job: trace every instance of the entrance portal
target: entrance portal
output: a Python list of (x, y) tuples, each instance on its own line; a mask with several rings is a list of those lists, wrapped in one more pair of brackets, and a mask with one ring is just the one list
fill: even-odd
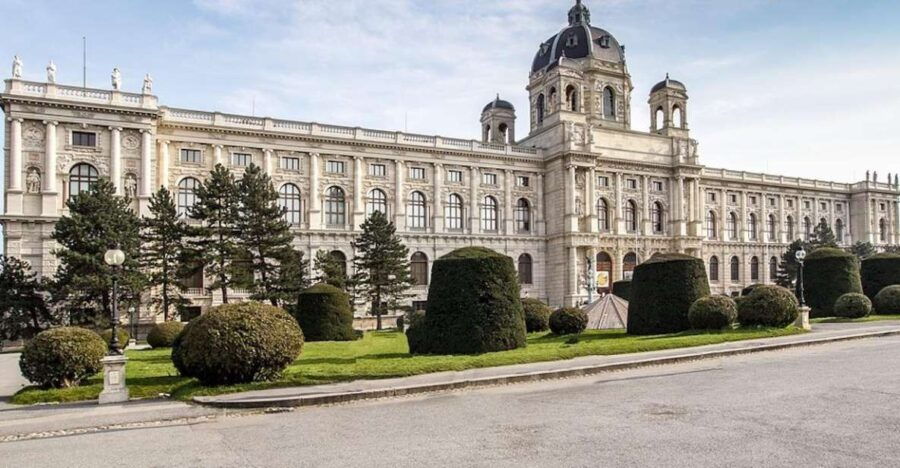
[(613, 273), (613, 263), (610, 255), (604, 252), (599, 252), (596, 257), (596, 276), (597, 292), (601, 294), (607, 294), (611, 293)]

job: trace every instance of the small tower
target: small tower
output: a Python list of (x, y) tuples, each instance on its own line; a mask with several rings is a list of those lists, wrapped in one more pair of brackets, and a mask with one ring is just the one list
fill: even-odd
[(516, 119), (514, 106), (510, 102), (500, 99), (499, 93), (495, 100), (486, 105), (483, 110), (481, 118), (482, 136), (482, 141), (486, 143), (509, 144), (515, 144), (515, 119)]
[(665, 80), (657, 84), (652, 88), (649, 99), (649, 103), (651, 115), (651, 133), (669, 136), (686, 137), (690, 134), (687, 120), (687, 103), (688, 97), (685, 85), (677, 80), (672, 80), (667, 73)]

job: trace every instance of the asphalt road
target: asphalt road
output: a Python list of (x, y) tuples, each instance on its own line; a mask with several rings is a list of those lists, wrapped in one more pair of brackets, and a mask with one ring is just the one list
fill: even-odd
[(890, 337), (653, 368), (575, 379), (308, 409), (288, 413), (221, 418), (213, 422), (160, 428), (134, 429), (0, 444), (0, 466), (156, 466), (261, 466), (418, 466), (643, 466), (687, 467), (832, 466), (900, 466), (900, 337)]
[(5, 401), (28, 383), (21, 375), (18, 364), (20, 353), (2, 353), (0, 356), (0, 410), (4, 407), (4, 401)]

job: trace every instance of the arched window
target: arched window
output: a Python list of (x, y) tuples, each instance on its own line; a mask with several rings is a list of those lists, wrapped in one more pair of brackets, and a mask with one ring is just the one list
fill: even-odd
[(616, 98), (615, 93), (612, 88), (607, 86), (603, 91), (603, 117), (609, 119), (616, 119)]
[(569, 85), (566, 89), (566, 96), (567, 110), (574, 112), (578, 112), (578, 94), (576, 89), (573, 85)]
[(367, 216), (371, 216), (374, 212), (380, 212), (386, 215), (388, 214), (388, 208), (387, 197), (384, 191), (376, 188), (371, 190), (368, 194), (366, 202), (366, 212)]
[(655, 129), (662, 129), (664, 125), (665, 114), (663, 108), (659, 106), (656, 110), (654, 114), (654, 123)]
[(498, 128), (500, 135), (500, 139), (504, 144), (511, 143), (513, 142), (508, 141), (508, 127), (506, 123), (501, 123)]
[(732, 212), (729, 215), (727, 228), (728, 230), (728, 235), (730, 240), (738, 240), (738, 218), (736, 213)]
[(301, 197), (299, 188), (295, 185), (289, 183), (282, 186), (279, 190), (279, 204), (284, 212), (284, 218), (286, 222), (292, 225), (297, 225), (301, 223)]
[(794, 220), (792, 216), (788, 216), (786, 219), (786, 229), (788, 236), (788, 240), (791, 241), (796, 240), (795, 235)]
[(773, 281), (777, 279), (778, 267), (778, 258), (773, 256), (769, 261), (769, 279)]
[(625, 214), (626, 230), (629, 232), (636, 232), (638, 228), (637, 221), (637, 210), (636, 203), (632, 200), (628, 200), (625, 205)]
[(887, 242), (888, 234), (888, 226), (886, 220), (882, 217), (879, 222), (879, 236), (880, 242)]
[(79, 163), (71, 168), (69, 175), (69, 197), (73, 198), (81, 193), (88, 192), (97, 181), (99, 177), (97, 169), (92, 165), (84, 163)]
[(609, 221), (609, 207), (607, 202), (604, 198), (600, 198), (597, 202), (597, 207), (598, 225), (600, 232), (606, 232), (610, 230)]
[(417, 191), (415, 191), (410, 194), (407, 212), (408, 210), (408, 227), (411, 229), (424, 229), (427, 227), (426, 204), (426, 200), (425, 195)]
[(836, 241), (840, 243), (844, 243), (844, 225), (842, 219), (837, 219), (835, 223), (835, 231)]
[(558, 99), (557, 95), (557, 91), (555, 87), (552, 87), (549, 93), (549, 101), (550, 111), (551, 113), (556, 111), (557, 109), (557, 103)]
[(664, 208), (660, 202), (654, 202), (652, 207), (651, 216), (651, 222), (653, 229), (653, 233), (660, 234), (664, 232)]
[(520, 284), (533, 284), (532, 264), (532, 258), (528, 253), (524, 253), (519, 256), (518, 261), (518, 276)]
[(751, 258), (751, 281), (759, 281), (760, 277), (760, 268), (759, 259), (755, 256)]
[(530, 205), (527, 199), (522, 198), (517, 201), (515, 212), (516, 231), (522, 233), (526, 233), (531, 231), (531, 218)]
[(335, 261), (339, 266), (341, 270), (340, 274), (346, 277), (347, 273), (347, 257), (342, 251), (338, 250), (333, 250), (329, 254)]
[(803, 223), (804, 235), (804, 240), (809, 241), (811, 240), (812, 232), (812, 228), (811, 219), (808, 217), (804, 217)]
[(487, 124), (484, 128), (483, 137), (483, 141), (488, 142), (490, 139), (491, 134), (490, 136), (491, 126)]
[(544, 94), (540, 94), (537, 99), (536, 107), (537, 115), (537, 121), (538, 125), (542, 125), (544, 121), (545, 111), (545, 99)]
[(758, 227), (757, 224), (757, 218), (755, 214), (751, 213), (748, 217), (748, 223), (749, 239), (754, 241), (757, 240)]
[(737, 256), (733, 256), (730, 261), (730, 278), (732, 282), (736, 282), (740, 280), (740, 262)]
[(767, 233), (767, 237), (770, 242), (775, 242), (777, 235), (777, 223), (775, 215), (770, 214), (768, 217), (767, 225), (766, 229)]
[(183, 217), (191, 217), (191, 210), (197, 201), (196, 191), (201, 185), (200, 181), (191, 177), (187, 177), (178, 182), (177, 201), (178, 216)]
[(410, 270), (414, 285), (419, 286), (428, 285), (428, 259), (427, 255), (421, 252), (417, 252), (412, 255), (410, 263)]
[(448, 197), (447, 203), (444, 209), (445, 211), (445, 228), (449, 230), (463, 230), (463, 200), (458, 194), (452, 193)]
[(490, 196), (486, 196), (483, 200), (481, 208), (481, 218), (482, 230), (488, 232), (494, 232), (498, 230), (498, 203), (496, 199)]
[(623, 279), (631, 279), (633, 275), (634, 270), (637, 265), (637, 256), (635, 252), (630, 252), (624, 256), (623, 261)]
[(677, 128), (683, 128), (683, 116), (682, 109), (677, 105), (673, 107), (673, 126)]
[(346, 204), (344, 191), (340, 187), (332, 186), (327, 190), (325, 204), (326, 226), (330, 227), (344, 227), (346, 224)]
[(708, 211), (706, 219), (707, 237), (709, 239), (716, 239), (718, 230), (717, 225), (717, 221), (715, 213), (712, 211)]
[(719, 260), (717, 256), (712, 256), (709, 261), (709, 277), (710, 281), (719, 281)]

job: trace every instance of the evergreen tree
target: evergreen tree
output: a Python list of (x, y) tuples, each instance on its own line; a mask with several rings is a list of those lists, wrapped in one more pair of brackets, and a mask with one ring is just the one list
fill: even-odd
[(279, 305), (283, 307), (289, 304), (296, 304), (300, 293), (309, 286), (309, 281), (307, 277), (307, 273), (309, 266), (309, 262), (305, 259), (302, 251), (291, 249), (290, 248), (280, 260), (278, 265), (277, 278), (272, 296), (277, 301)]
[(377, 329), (382, 330), (382, 315), (386, 312), (399, 309), (401, 300), (410, 296), (407, 292), (413, 282), (410, 272), (409, 251), (396, 235), (396, 228), (382, 212), (376, 210), (362, 225), (362, 232), (353, 244), (356, 253), (354, 263), (358, 278), (358, 286), (361, 293), (372, 305), (373, 311), (377, 318)]
[(314, 259), (314, 267), (320, 274), (314, 279), (318, 283), (324, 283), (334, 286), (347, 292), (349, 279), (348, 278), (346, 262), (342, 259), (336, 257), (330, 252), (323, 250), (318, 250)]
[(237, 229), (239, 247), (249, 262), (245, 267), (252, 278), (252, 299), (268, 301), (277, 306), (281, 295), (280, 288), (284, 286), (280, 274), (280, 263), (295, 260), (289, 257), (295, 254), (291, 246), (293, 238), (289, 225), (284, 217), (284, 210), (278, 203), (279, 196), (272, 183), (271, 178), (256, 165), (250, 164), (238, 184), (239, 209), (235, 225)]
[(793, 290), (798, 273), (799, 265), (796, 258), (796, 252), (802, 248), (809, 251), (809, 245), (800, 239), (793, 241), (782, 254), (778, 267), (775, 281), (777, 285)]
[[(130, 198), (115, 196), (115, 188), (109, 180), (101, 178), (87, 191), (81, 193), (66, 202), (69, 213), (57, 222), (52, 237), (62, 248), (53, 251), (59, 261), (59, 266), (52, 284), (52, 295), (55, 303), (64, 303), (67, 307), (68, 323), (107, 326), (111, 318), (112, 280), (115, 274), (119, 285), (120, 303), (138, 303), (146, 280), (140, 269), (140, 220), (133, 210)], [(104, 257), (106, 250), (116, 248), (125, 252), (125, 263), (120, 267), (115, 268), (105, 264)]]
[(52, 317), (45, 302), (45, 298), (42, 292), (43, 286), (28, 264), (14, 257), (0, 256), (0, 346), (4, 340), (17, 340), (23, 338), (30, 338), (46, 328), (52, 323)]
[(861, 260), (866, 258), (875, 254), (876, 252), (874, 245), (869, 242), (861, 241), (856, 241), (852, 246), (848, 248), (848, 251), (856, 256)]
[(191, 208), (189, 216), (201, 223), (200, 227), (191, 230), (190, 234), (193, 239), (191, 243), (192, 255), (191, 261), (205, 266), (205, 275), (213, 278), (213, 283), (207, 288), (211, 291), (217, 289), (221, 291), (223, 303), (228, 303), (228, 289), (234, 282), (234, 260), (237, 254), (237, 234), (235, 223), (238, 215), (236, 182), (230, 171), (218, 163), (209, 176), (196, 191), (197, 203)]
[(832, 248), (837, 248), (838, 246), (834, 233), (830, 226), (823, 219), (815, 228), (809, 244), (809, 250), (811, 251), (816, 249), (825, 247)]
[(151, 217), (145, 217), (142, 221), (141, 239), (143, 244), (142, 266), (147, 277), (149, 287), (158, 289), (159, 294), (154, 294), (151, 303), (158, 308), (165, 321), (173, 320), (174, 316), (171, 312), (174, 305), (175, 310), (189, 302), (183, 296), (186, 288), (181, 280), (185, 275), (184, 266), (188, 249), (187, 242), (188, 227), (178, 215), (176, 206), (172, 195), (164, 186), (150, 198), (150, 209)]

